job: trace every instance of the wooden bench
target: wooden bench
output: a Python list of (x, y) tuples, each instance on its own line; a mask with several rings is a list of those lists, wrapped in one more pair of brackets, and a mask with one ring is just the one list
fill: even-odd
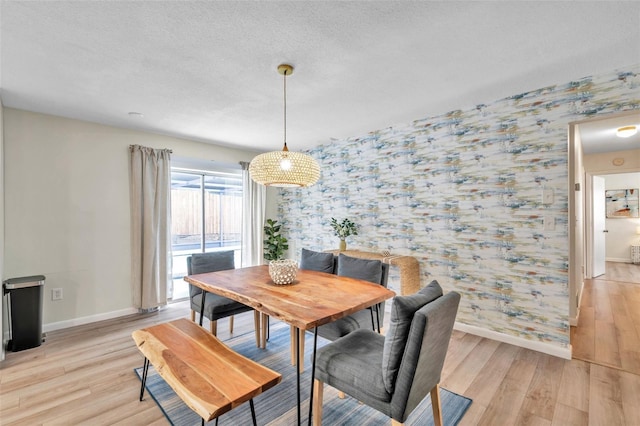
[(185, 403), (203, 419), (202, 423), (214, 419), (249, 400), (254, 426), (256, 422), (253, 398), (281, 381), (281, 375), (237, 353), (225, 345), (217, 338), (196, 324), (186, 319), (180, 319), (135, 331), (131, 335), (145, 358), (140, 396), (141, 401), (144, 393), (149, 363), (153, 365), (158, 373)]

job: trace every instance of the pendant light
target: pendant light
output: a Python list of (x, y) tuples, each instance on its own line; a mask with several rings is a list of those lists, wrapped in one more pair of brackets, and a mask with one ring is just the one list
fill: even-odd
[(318, 163), (309, 155), (303, 153), (293, 152), (288, 150), (286, 138), (286, 78), (293, 73), (293, 66), (286, 64), (282, 64), (277, 67), (279, 73), (283, 75), (284, 85), (284, 146), (282, 151), (276, 151), (264, 153), (257, 156), (252, 160), (249, 166), (249, 172), (252, 179), (256, 182), (267, 186), (284, 187), (307, 187), (316, 183), (320, 175), (320, 169)]

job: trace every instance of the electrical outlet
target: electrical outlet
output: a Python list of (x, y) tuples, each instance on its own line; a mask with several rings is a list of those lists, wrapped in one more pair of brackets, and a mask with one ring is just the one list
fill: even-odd
[(52, 301), (61, 300), (63, 299), (63, 289), (61, 288), (53, 288), (51, 291), (51, 299)]
[(543, 189), (542, 194), (542, 203), (547, 205), (552, 204), (553, 204), (554, 198), (554, 193), (552, 189)]

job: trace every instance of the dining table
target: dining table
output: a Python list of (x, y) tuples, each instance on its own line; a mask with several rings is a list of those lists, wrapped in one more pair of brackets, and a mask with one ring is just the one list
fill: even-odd
[(308, 422), (310, 426), (312, 415), (313, 384), (315, 376), (315, 363), (317, 344), (317, 328), (366, 308), (374, 306), (393, 297), (395, 293), (381, 285), (366, 281), (328, 273), (299, 269), (293, 283), (285, 285), (275, 284), (271, 279), (268, 265), (254, 266), (185, 276), (184, 280), (204, 291), (220, 295), (247, 305), (267, 316), (283, 321), (293, 327), (292, 337), (295, 336), (297, 384), (297, 421), (301, 425), (301, 406), (300, 385), (301, 363), (300, 350), (301, 344), (300, 337), (307, 331), (313, 331), (313, 346), (311, 370), (311, 386), (310, 390)]

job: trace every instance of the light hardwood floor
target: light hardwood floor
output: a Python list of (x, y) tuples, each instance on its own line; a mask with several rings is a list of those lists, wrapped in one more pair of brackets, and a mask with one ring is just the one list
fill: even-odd
[(616, 281), (634, 284), (640, 284), (640, 264), (636, 264), (617, 262), (606, 262), (605, 274), (594, 279), (599, 280)]
[(640, 375), (640, 265), (607, 262), (605, 275), (585, 281), (577, 327), (571, 327), (571, 341), (574, 358), (587, 361)]
[[(189, 315), (187, 303), (178, 303), (159, 313), (127, 317), (50, 333), (42, 347), (16, 353), (8, 353), (7, 358), (0, 366), (0, 425), (33, 425), (42, 424), (73, 425), (78, 424), (163, 425), (167, 424), (160, 410), (150, 398), (138, 402), (139, 382), (131, 370), (143, 363), (131, 337), (132, 330)], [(640, 417), (640, 376), (623, 371), (578, 360), (568, 361), (506, 344), (455, 331), (453, 335), (443, 373), (442, 386), (473, 399), (473, 403), (462, 421), (461, 425), (638, 425)], [(253, 318), (250, 312), (236, 316), (235, 333), (253, 333)], [(228, 327), (218, 327), (221, 339), (228, 338)], [(284, 424), (275, 420), (272, 425)]]

